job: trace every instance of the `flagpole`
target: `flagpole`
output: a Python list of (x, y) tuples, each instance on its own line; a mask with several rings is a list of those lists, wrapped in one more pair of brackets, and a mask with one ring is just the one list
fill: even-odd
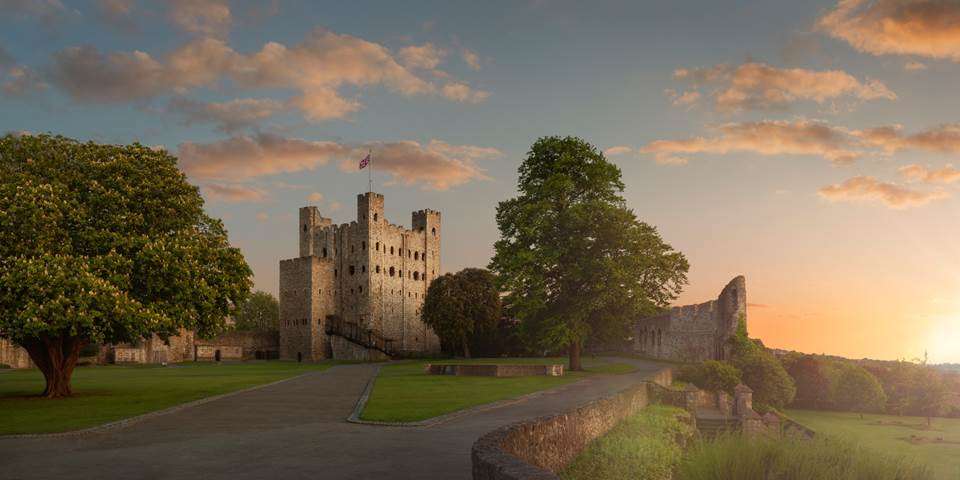
[(368, 149), (368, 156), (370, 164), (369, 163), (368, 178), (368, 191), (372, 193), (373, 192), (372, 187), (372, 176), (373, 166), (372, 149)]

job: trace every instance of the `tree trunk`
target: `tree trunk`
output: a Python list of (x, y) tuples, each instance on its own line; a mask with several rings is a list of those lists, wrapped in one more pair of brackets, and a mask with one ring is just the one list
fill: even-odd
[(469, 359), (471, 356), (469, 348), (468, 341), (464, 338), (462, 341), (462, 346), (464, 357)]
[(583, 371), (581, 360), (581, 344), (575, 341), (570, 343), (569, 350), (569, 370), (574, 371)]
[(66, 397), (72, 395), (71, 380), (72, 374), (78, 360), (80, 351), (87, 341), (76, 337), (43, 337), (24, 342), (22, 346), (26, 349), (32, 360), (45, 376), (46, 386), (42, 396), (49, 398), (55, 398)]

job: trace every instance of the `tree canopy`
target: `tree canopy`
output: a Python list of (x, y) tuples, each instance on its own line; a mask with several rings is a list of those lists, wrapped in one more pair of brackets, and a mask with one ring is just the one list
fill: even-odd
[(279, 304), (276, 298), (272, 294), (261, 291), (256, 291), (251, 294), (249, 298), (236, 308), (233, 313), (234, 328), (238, 330), (273, 331), (277, 331), (279, 327)]
[(445, 348), (460, 350), (465, 357), (470, 357), (470, 344), (474, 336), (491, 332), (496, 326), (501, 314), (501, 301), (493, 276), (488, 270), (468, 268), (454, 274), (446, 274), (435, 279), (429, 286), (423, 308), (423, 321), (436, 332)]
[(837, 406), (844, 410), (862, 413), (869, 412), (882, 412), (885, 407), (887, 398), (881, 385), (877, 378), (861, 367), (853, 364), (844, 364), (835, 387), (835, 402)]
[(495, 243), (495, 255), (490, 265), (507, 295), (505, 302), (510, 312), (520, 320), (528, 336), (547, 349), (569, 348), (572, 369), (580, 369), (579, 355), (582, 344), (590, 336), (608, 337), (623, 336), (629, 322), (640, 315), (654, 313), (674, 300), (686, 283), (687, 259), (662, 240), (655, 228), (638, 220), (621, 195), (624, 188), (619, 167), (609, 162), (593, 145), (577, 137), (545, 137), (535, 141), (519, 169), (518, 196), (498, 204), (496, 219), (502, 237)]
[(80, 349), (89, 342), (110, 343), (132, 342), (156, 334), (166, 338), (188, 328), (205, 337), (220, 332), (233, 305), (241, 303), (249, 293), (252, 273), (239, 250), (230, 246), (222, 223), (203, 213), (203, 199), (178, 168), (174, 156), (137, 144), (124, 146), (83, 143), (57, 136), (7, 135), (0, 138), (0, 335), (24, 347), (47, 379), (45, 395), (53, 397), (71, 394), (69, 381)]

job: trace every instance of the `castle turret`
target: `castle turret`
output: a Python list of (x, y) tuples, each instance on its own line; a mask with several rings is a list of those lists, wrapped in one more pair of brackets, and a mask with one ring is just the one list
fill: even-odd
[(300, 257), (313, 256), (320, 256), (320, 251), (323, 246), (317, 237), (316, 232), (318, 228), (329, 226), (332, 224), (332, 220), (321, 216), (316, 206), (306, 206), (299, 209), (299, 221)]
[(384, 218), (383, 209), (384, 211), (384, 198), (382, 194), (369, 192), (357, 195), (357, 222), (361, 225), (372, 225), (377, 223)]
[(413, 212), (412, 217), (412, 227), (414, 231), (420, 231), (424, 233), (424, 245), (425, 267), (424, 274), (426, 277), (426, 286), (429, 287), (430, 282), (440, 274), (440, 249), (441, 227), (441, 213), (428, 209)]

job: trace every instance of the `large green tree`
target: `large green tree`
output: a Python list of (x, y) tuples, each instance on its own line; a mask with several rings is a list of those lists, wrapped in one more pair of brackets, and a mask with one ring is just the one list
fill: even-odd
[(235, 323), (234, 327), (238, 330), (277, 331), (279, 327), (279, 304), (276, 298), (272, 294), (261, 291), (256, 291), (244, 302), (234, 310), (233, 319)]
[(469, 346), (475, 335), (490, 333), (496, 326), (501, 314), (501, 299), (493, 276), (490, 271), (474, 268), (468, 268), (454, 274), (446, 274), (435, 279), (428, 288), (423, 308), (423, 321), (435, 331), (445, 346), (461, 350), (465, 357), (470, 358), (470, 350)]
[(834, 404), (841, 409), (860, 413), (862, 419), (864, 412), (882, 412), (886, 406), (887, 397), (880, 383), (876, 377), (860, 366), (851, 363), (843, 365), (835, 386), (833, 390), (834, 394)]
[(249, 293), (252, 273), (239, 250), (230, 246), (222, 223), (206, 215), (197, 188), (188, 183), (172, 155), (139, 145), (122, 146), (81, 143), (67, 138), (44, 135), (0, 136), (0, 335), (25, 348), (46, 379), (45, 397), (60, 397), (72, 394), (70, 380), (81, 348), (88, 343), (132, 342), (157, 334), (164, 338), (187, 328), (205, 337), (220, 332), (233, 305), (241, 303)]
[(498, 204), (496, 219), (501, 234), (490, 267), (497, 275), (502, 290), (509, 293), (504, 301), (511, 314), (520, 319), (528, 336), (545, 349), (567, 348), (572, 370), (581, 370), (580, 354), (582, 346), (589, 337), (614, 337), (623, 335), (630, 321), (640, 315), (653, 313), (669, 304), (686, 284), (687, 259), (662, 240), (655, 228), (638, 220), (621, 195), (624, 188), (620, 170), (592, 145), (577, 137), (544, 137), (534, 143), (519, 169), (518, 196)]

